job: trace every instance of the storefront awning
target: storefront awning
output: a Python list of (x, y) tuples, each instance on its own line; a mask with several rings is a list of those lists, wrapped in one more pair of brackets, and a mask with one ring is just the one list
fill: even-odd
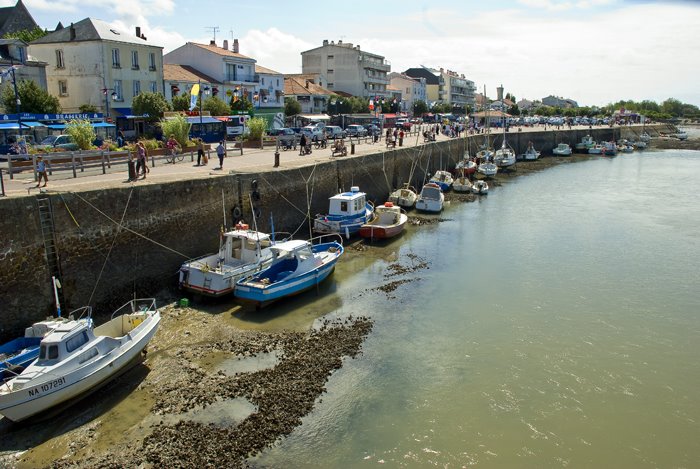
[(24, 122), (23, 120), (22, 125), (25, 127), (33, 128), (34, 127), (45, 127), (45, 124), (38, 122), (30, 121)]
[(191, 117), (187, 117), (187, 121), (192, 124), (198, 124), (201, 122), (202, 124), (215, 123), (221, 123), (221, 120), (208, 116), (202, 116), (200, 122), (200, 117), (198, 116), (189, 116)]
[(330, 116), (326, 114), (299, 114), (298, 117), (310, 120), (330, 120)]
[(14, 129), (19, 130), (19, 124), (17, 123), (0, 123), (0, 130), (12, 130)]
[(50, 124), (46, 126), (50, 129), (52, 129), (61, 130), (66, 128), (66, 124)]
[(108, 127), (117, 127), (113, 124), (101, 122), (96, 122), (98, 123), (92, 123), (91, 125), (94, 127), (101, 127), (99, 128)]

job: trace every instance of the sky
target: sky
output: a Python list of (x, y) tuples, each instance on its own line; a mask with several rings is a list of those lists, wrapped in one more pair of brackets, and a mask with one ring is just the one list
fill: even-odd
[[(40, 27), (53, 30), (59, 21), (65, 26), (88, 17), (104, 20), (125, 31), (132, 31), (138, 25), (149, 42), (164, 47), (164, 54), (188, 41), (206, 43), (215, 37), (220, 46), (224, 39), (239, 39), (241, 53), (256, 59), (258, 64), (282, 73), (301, 73), (301, 52), (321, 46), (324, 39), (360, 44), (362, 50), (384, 56), (396, 72), (422, 65), (453, 70), (474, 81), (479, 91), (493, 98), (499, 85), (516, 97), (534, 100), (553, 95), (576, 100), (581, 105), (603, 105), (623, 99), (662, 101), (671, 97), (700, 106), (700, 1), (594, 0), (461, 0), (449, 2), (408, 0), (356, 0), (339, 3), (274, 0), (262, 1), (222, 0), (22, 0)], [(17, 0), (0, 0), (0, 6), (14, 5)]]

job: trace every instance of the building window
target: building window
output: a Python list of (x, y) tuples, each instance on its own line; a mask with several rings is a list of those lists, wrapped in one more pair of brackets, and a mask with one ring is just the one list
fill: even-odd
[(131, 52), (132, 68), (132, 69), (136, 70), (140, 69), (139, 68), (138, 51), (135, 51), (135, 50)]
[(235, 64), (226, 64), (226, 80), (229, 81), (236, 81), (236, 68)]
[(150, 92), (155, 93), (158, 91), (157, 84), (157, 82), (155, 81), (151, 81), (150, 84)]
[(114, 89), (115, 97), (114, 101), (123, 101), (123, 97), (122, 82), (121, 80), (115, 80), (114, 83)]
[(59, 92), (59, 96), (68, 96), (67, 81), (65, 80), (59, 80), (58, 83)]
[(333, 74), (334, 72), (334, 70), (332, 69), (328, 69), (327, 72), (327, 74)]
[(328, 84), (327, 82), (327, 87), (330, 89), (332, 89), (334, 85), (334, 83), (330, 82)]
[(19, 46), (18, 48), (18, 52), (19, 58), (20, 63), (24, 64), (25, 62), (26, 56), (26, 52), (24, 47)]
[(112, 49), (112, 54), (113, 68), (119, 68), (121, 67), (120, 62), (120, 53), (119, 49)]
[(265, 83), (265, 78), (263, 77), (261, 77), (261, 85), (263, 85), (264, 87)]
[(140, 82), (139, 80), (134, 80), (133, 83), (133, 96), (135, 97), (139, 95), (141, 91)]
[(65, 68), (63, 50), (58, 49), (58, 50), (54, 51), (56, 52), (56, 68), (62, 69)]
[(151, 52), (150, 54), (149, 52), (149, 70), (151, 71), (155, 71), (156, 69), (156, 60), (155, 53)]
[(327, 58), (327, 60), (331, 60), (335, 58), (334, 57), (333, 55), (328, 55)]

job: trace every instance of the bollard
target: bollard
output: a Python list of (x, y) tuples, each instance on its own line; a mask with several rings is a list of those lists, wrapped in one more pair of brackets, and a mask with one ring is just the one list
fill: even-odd
[(401, 147), (403, 144), (403, 137), (399, 137), (399, 146)]
[(279, 163), (280, 155), (279, 151), (276, 150), (274, 154), (274, 167), (279, 167)]
[(351, 143), (351, 155), (354, 155), (355, 153), (355, 143)]
[(2, 174), (2, 168), (0, 168), (0, 196), (4, 196), (6, 195), (5, 193), (4, 182)]

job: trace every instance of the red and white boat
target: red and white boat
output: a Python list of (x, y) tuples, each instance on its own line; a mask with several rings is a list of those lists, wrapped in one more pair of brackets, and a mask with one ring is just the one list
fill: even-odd
[(391, 202), (388, 202), (375, 208), (375, 216), (373, 220), (361, 226), (359, 231), (359, 235), (364, 238), (375, 239), (384, 239), (393, 237), (399, 235), (404, 229), (408, 218), (406, 214), (402, 212), (400, 207), (396, 206)]

